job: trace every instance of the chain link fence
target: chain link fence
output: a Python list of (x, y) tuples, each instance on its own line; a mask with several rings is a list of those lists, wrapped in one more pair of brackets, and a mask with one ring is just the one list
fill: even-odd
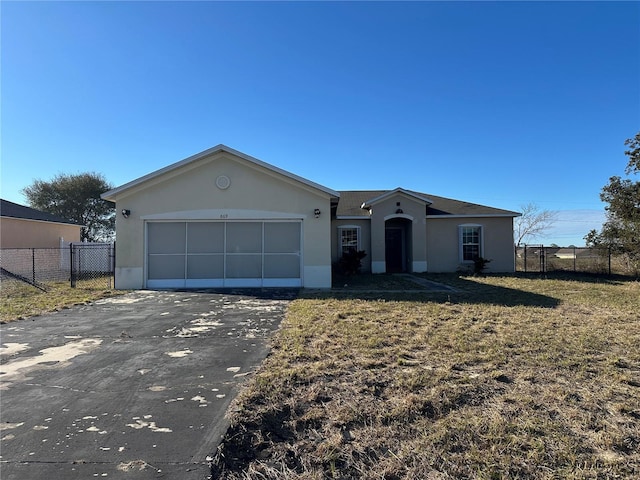
[(2, 283), (9, 282), (20, 282), (29, 284), (46, 292), (47, 284), (55, 282), (70, 282), (72, 287), (99, 288), (114, 288), (113, 276), (115, 261), (115, 246), (109, 243), (99, 244), (78, 243), (64, 248), (8, 248), (0, 249), (0, 279)]
[(629, 266), (624, 257), (615, 255), (607, 248), (573, 247), (564, 248), (558, 247), (549, 247), (541, 245), (526, 245), (522, 247), (517, 247), (515, 251), (516, 261), (516, 271), (525, 272), (575, 272), (610, 275), (638, 275)]
[(71, 282), (72, 287), (82, 286), (86, 287), (105, 288), (112, 288), (115, 260), (115, 252), (114, 245), (109, 243), (80, 243), (78, 244), (71, 244), (70, 248)]

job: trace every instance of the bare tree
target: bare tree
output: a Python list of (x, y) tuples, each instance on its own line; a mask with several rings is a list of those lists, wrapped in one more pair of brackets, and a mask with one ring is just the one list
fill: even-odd
[(557, 212), (548, 210), (540, 210), (538, 206), (533, 203), (530, 203), (525, 205), (521, 205), (521, 216), (514, 219), (514, 239), (517, 247), (519, 247), (525, 238), (544, 237), (549, 228), (551, 228), (557, 219)]

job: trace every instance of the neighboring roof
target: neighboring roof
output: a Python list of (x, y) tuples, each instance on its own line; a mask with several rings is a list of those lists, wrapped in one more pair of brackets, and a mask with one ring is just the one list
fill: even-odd
[(249, 162), (294, 180), (335, 197), (339, 197), (339, 193), (321, 185), (308, 180), (238, 151), (222, 144), (216, 146), (175, 163), (146, 175), (125, 184), (102, 194), (101, 197), (106, 200), (115, 201), (118, 195), (144, 183), (145, 182), (204, 158), (208, 156), (222, 152), (226, 152), (241, 158)]
[(432, 217), (473, 216), (477, 217), (490, 216), (498, 216), (513, 217), (521, 215), (515, 212), (432, 195), (418, 192), (400, 189), (393, 190), (340, 191), (340, 197), (336, 212), (336, 217), (358, 217), (369, 218), (369, 211), (360, 207), (364, 204), (369, 204), (384, 198), (396, 192), (403, 192), (425, 201), (426, 207), (426, 216)]
[(42, 221), (56, 223), (60, 223), (81, 226), (81, 225), (74, 221), (68, 220), (58, 216), (45, 212), (40, 211), (27, 206), (20, 205), (0, 198), (0, 216), (5, 217), (21, 219)]

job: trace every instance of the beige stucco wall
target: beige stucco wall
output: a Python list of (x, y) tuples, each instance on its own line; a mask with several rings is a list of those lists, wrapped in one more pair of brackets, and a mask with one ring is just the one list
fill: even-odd
[(362, 219), (355, 220), (345, 219), (336, 220), (332, 221), (331, 232), (331, 256), (333, 264), (339, 260), (338, 248), (339, 242), (339, 227), (344, 226), (352, 226), (360, 228), (360, 249), (365, 251), (367, 255), (362, 261), (362, 272), (371, 272), (371, 234), (370, 221)]
[[(412, 236), (411, 240), (412, 252), (409, 252), (409, 257), (413, 265), (412, 271), (424, 271), (423, 264), (427, 261), (426, 250), (426, 223), (425, 219), (426, 209), (425, 202), (402, 193), (397, 193), (372, 206), (371, 221), (371, 253), (372, 271), (376, 273), (385, 272), (385, 221), (394, 218), (402, 218), (412, 221), (412, 226), (411, 230)], [(402, 214), (395, 213), (398, 208), (403, 210)]]
[[(259, 219), (301, 219), (303, 227), (303, 287), (330, 287), (331, 277), (330, 198), (328, 194), (226, 152), (222, 152), (193, 162), (130, 189), (116, 199), (117, 218), (116, 223), (116, 287), (121, 288), (140, 288), (144, 287), (145, 221), (151, 220), (190, 219), (210, 220)], [(230, 178), (230, 185), (226, 190), (216, 187), (216, 179), (222, 174)], [(124, 208), (131, 211), (129, 218), (124, 218), (120, 213)], [(322, 212), (319, 218), (314, 218), (314, 211), (318, 207)]]
[(427, 253), (428, 271), (433, 272), (450, 272), (455, 271), (461, 266), (459, 252), (459, 226), (471, 224), (482, 226), (483, 238), (483, 257), (492, 261), (487, 265), (487, 272), (513, 272), (515, 268), (513, 237), (513, 219), (509, 217), (500, 217), (476, 218), (469, 217), (465, 218), (427, 218)]
[(7, 217), (0, 217), (0, 248), (60, 248), (61, 237), (66, 242), (80, 242), (80, 226), (58, 223)]

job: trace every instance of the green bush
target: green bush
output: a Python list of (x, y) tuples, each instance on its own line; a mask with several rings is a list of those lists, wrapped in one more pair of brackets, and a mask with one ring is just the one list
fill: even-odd
[(337, 266), (339, 273), (346, 275), (352, 275), (356, 274), (360, 272), (362, 266), (361, 261), (368, 254), (363, 250), (358, 251), (354, 249), (355, 250), (350, 250), (344, 253), (338, 262)]

